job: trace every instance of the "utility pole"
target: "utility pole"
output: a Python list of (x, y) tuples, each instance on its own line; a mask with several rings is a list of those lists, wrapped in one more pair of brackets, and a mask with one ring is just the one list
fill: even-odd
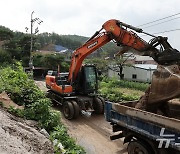
[[(35, 29), (35, 32), (33, 32), (33, 27), (36, 22), (40, 25), (43, 21), (41, 19), (37, 18), (33, 18), (34, 10), (31, 14), (31, 21), (30, 19), (31, 24), (31, 28), (30, 35), (31, 39), (30, 44), (30, 55), (29, 66), (32, 73), (33, 71), (33, 59), (32, 55), (33, 49), (33, 36), (39, 32), (38, 27)], [(27, 27), (26, 30), (28, 29)]]

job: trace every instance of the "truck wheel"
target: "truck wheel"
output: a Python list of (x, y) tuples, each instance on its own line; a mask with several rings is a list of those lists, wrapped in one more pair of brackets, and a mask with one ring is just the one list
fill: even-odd
[[(105, 103), (105, 101), (103, 97), (97, 97), (102, 101), (103, 105), (103, 109), (104, 109)], [(104, 113), (104, 110), (103, 111)]]
[(147, 143), (143, 143), (138, 141), (133, 141), (129, 142), (127, 149), (128, 150), (128, 154), (152, 154), (152, 152), (151, 148), (147, 147), (149, 146), (145, 144)]
[(74, 115), (74, 108), (72, 103), (68, 101), (65, 101), (63, 105), (63, 113), (65, 118), (69, 120), (73, 119)]
[(104, 104), (101, 100), (100, 98), (96, 97), (94, 99), (93, 105), (95, 112), (95, 113), (100, 114), (104, 113)]
[(73, 104), (74, 112), (74, 119), (75, 119), (79, 116), (80, 110), (79, 106), (76, 101), (72, 100), (71, 103)]

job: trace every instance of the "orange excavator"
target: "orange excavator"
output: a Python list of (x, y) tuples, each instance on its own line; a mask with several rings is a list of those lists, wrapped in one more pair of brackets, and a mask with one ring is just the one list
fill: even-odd
[[(178, 76), (179, 79), (179, 74), (180, 54), (178, 50), (172, 48), (168, 42), (166, 37), (156, 36), (146, 33), (142, 29), (129, 25), (118, 20), (113, 19), (108, 21), (103, 24), (101, 29), (98, 31), (90, 38), (80, 47), (73, 52), (70, 66), (69, 73), (60, 73), (56, 76), (48, 75), (46, 77), (46, 85), (49, 90), (49, 97), (63, 106), (63, 110), (64, 116), (68, 119), (78, 118), (80, 111), (82, 112), (91, 113), (93, 110), (97, 113), (103, 113), (104, 107), (104, 102), (103, 98), (98, 96), (97, 93), (98, 84), (97, 83), (97, 71), (95, 65), (82, 65), (84, 59), (90, 54), (107, 43), (111, 41), (115, 42), (119, 46), (124, 46), (129, 47), (135, 50), (142, 55), (146, 55), (150, 56), (161, 66), (166, 66), (163, 70), (168, 69), (170, 75), (168, 76), (168, 73), (162, 73), (162, 67), (161, 72), (156, 74), (156, 85), (161, 77), (162, 79), (160, 81), (162, 85), (166, 77), (174, 74)], [(180, 95), (180, 81), (173, 76), (172, 81), (170, 78), (169, 83), (173, 83), (175, 87), (171, 87), (175, 93), (169, 95), (167, 90), (165, 95), (159, 91), (163, 87), (151, 87), (154, 91), (148, 90), (144, 96), (139, 100), (138, 108), (143, 108), (144, 104), (166, 101)], [(143, 33), (149, 35), (154, 38), (148, 43), (139, 37), (135, 32), (139, 33)], [(152, 94), (152, 98), (150, 101), (151, 96), (148, 94)], [(160, 97), (156, 97), (159, 95)]]

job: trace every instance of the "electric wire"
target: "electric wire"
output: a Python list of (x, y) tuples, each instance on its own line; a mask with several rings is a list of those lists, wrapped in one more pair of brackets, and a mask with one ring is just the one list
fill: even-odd
[[(151, 33), (154, 34), (158, 34), (167, 33), (171, 32), (178, 31), (180, 30), (180, 28), (176, 28), (178, 29), (167, 30), (159, 32)], [(146, 36), (148, 35), (140, 35), (140, 37)]]
[(180, 14), (180, 13), (177, 13), (169, 16), (165, 16), (167, 17), (162, 18), (149, 22), (148, 22), (144, 24), (142, 24), (136, 27), (140, 27), (151, 24), (162, 20), (176, 16)]
[(171, 21), (175, 20), (180, 18), (180, 17), (176, 17), (178, 18), (175, 18), (168, 20), (155, 24), (149, 26), (143, 27), (143, 29), (151, 27), (165, 23)]
[(179, 31), (180, 29), (179, 28), (177, 29), (167, 30), (165, 31), (153, 33), (154, 34), (155, 34), (168, 33), (168, 32)]

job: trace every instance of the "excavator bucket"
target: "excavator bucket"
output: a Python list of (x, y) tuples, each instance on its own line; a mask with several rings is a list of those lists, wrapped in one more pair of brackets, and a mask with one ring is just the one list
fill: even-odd
[(148, 104), (156, 103), (160, 102), (164, 102), (170, 100), (174, 98), (180, 97), (180, 67), (177, 65), (171, 65), (166, 67), (159, 65), (157, 69), (158, 70), (153, 73), (152, 81), (151, 85), (150, 90), (148, 101)]
[[(157, 70), (153, 73), (152, 80), (152, 82), (150, 86), (146, 91), (145, 93), (140, 99), (136, 105), (136, 108), (147, 110), (148, 110), (148, 108), (152, 106), (156, 108), (157, 106), (158, 108), (159, 104), (165, 103), (170, 100), (176, 98), (180, 97), (180, 66), (178, 65), (174, 65), (166, 66), (158, 65), (158, 66)], [(180, 103), (179, 101), (179, 105), (180, 107)]]

